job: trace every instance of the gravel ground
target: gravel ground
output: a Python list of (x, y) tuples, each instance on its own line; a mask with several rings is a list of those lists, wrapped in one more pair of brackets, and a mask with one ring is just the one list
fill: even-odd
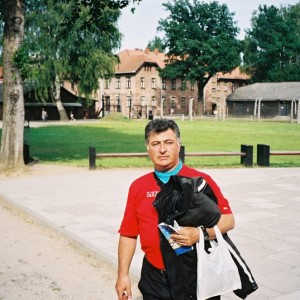
[(100, 261), (79, 249), (64, 238), (50, 229), (35, 221), (25, 214), (2, 199), (0, 199), (0, 300), (28, 299), (33, 300), (75, 299), (86, 300), (92, 300), (94, 299), (105, 300), (117, 299), (114, 287), (116, 276), (116, 272), (109, 264), (104, 261)]

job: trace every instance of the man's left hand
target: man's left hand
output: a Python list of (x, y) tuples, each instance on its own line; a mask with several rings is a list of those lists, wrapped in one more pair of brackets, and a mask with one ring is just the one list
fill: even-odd
[(195, 227), (182, 227), (179, 231), (178, 229), (178, 234), (172, 234), (171, 237), (174, 241), (181, 245), (186, 246), (190, 246), (194, 244), (199, 241), (199, 229)]

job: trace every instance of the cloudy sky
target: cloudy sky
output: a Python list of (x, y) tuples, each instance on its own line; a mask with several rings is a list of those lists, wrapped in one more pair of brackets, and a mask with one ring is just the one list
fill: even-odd
[[(153, 39), (155, 35), (159, 35), (156, 30), (158, 24), (158, 20), (167, 16), (167, 13), (162, 6), (162, 3), (167, 2), (166, 0), (144, 0), (137, 6), (134, 14), (132, 14), (130, 10), (131, 6), (128, 8), (122, 10), (122, 15), (119, 22), (119, 28), (123, 35), (122, 45), (120, 50), (129, 49), (136, 49), (134, 48), (144, 49), (147, 45), (149, 41)], [(232, 12), (236, 12), (234, 18), (240, 28), (240, 33), (239, 38), (244, 38), (244, 29), (251, 27), (250, 26), (250, 21), (253, 11), (257, 9), (259, 5), (275, 5), (276, 7), (280, 7), (280, 5), (294, 4), (299, 3), (299, 0), (251, 0), (247, 1), (237, 0), (220, 0), (219, 3), (226, 3), (231, 13)]]

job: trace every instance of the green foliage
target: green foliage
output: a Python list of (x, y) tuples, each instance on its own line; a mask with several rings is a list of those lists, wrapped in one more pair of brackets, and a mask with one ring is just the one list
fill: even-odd
[(233, 13), (229, 12), (228, 7), (224, 4), (219, 4), (216, 0), (208, 3), (196, 0), (192, 1), (178, 0), (179, 1), (163, 3), (163, 5), (170, 14), (167, 18), (160, 20), (158, 29), (164, 32), (165, 37), (164, 42), (167, 47), (168, 63), (167, 67), (161, 71), (161, 76), (172, 78), (182, 78), (193, 82), (197, 81), (202, 93), (205, 85), (212, 76), (218, 72), (229, 72), (239, 65), (240, 61), (239, 55), (241, 48), (240, 42), (236, 38), (239, 30), (233, 20)]
[(297, 5), (278, 8), (272, 5), (268, 7), (267, 5), (259, 6), (258, 11), (252, 16), (252, 28), (247, 31), (244, 46), (244, 54), (245, 68), (252, 76), (253, 82), (266, 82), (289, 81), (300, 81), (300, 75), (300, 3), (296, 4)]
[[(73, 122), (69, 125), (47, 125), (39, 128), (33, 127), (29, 130), (25, 129), (25, 138), (30, 142), (30, 154), (42, 163), (61, 164), (83, 166), (88, 167), (88, 146), (96, 147), (96, 153), (119, 152), (146, 152), (144, 137), (144, 130), (147, 120), (136, 121), (122, 118), (115, 115), (97, 121), (82, 123)], [(300, 135), (299, 124), (272, 122), (251, 122), (242, 120), (238, 121), (228, 120), (224, 122), (211, 120), (194, 120), (193, 122), (183, 121), (177, 121), (181, 131), (182, 143), (185, 147), (185, 152), (209, 152), (240, 151), (240, 144), (253, 145), (254, 155), (254, 162), (256, 162), (256, 144), (267, 144), (275, 151), (300, 150)], [(186, 157), (187, 164), (197, 167), (240, 167), (240, 156), (231, 157)], [(101, 158), (96, 161), (97, 166), (108, 167), (151, 167), (151, 160), (144, 158)], [(300, 156), (271, 156), (271, 166), (300, 166)]]
[(155, 51), (156, 48), (159, 52), (165, 52), (166, 48), (166, 47), (163, 42), (163, 41), (159, 36), (155, 36), (154, 39), (149, 41), (147, 47), (148, 49), (149, 47), (150, 51)]
[(132, 3), (137, 3), (141, 0), (121, 0), (117, 1), (109, 0), (64, 0), (60, 1), (50, 0), (26, 0), (26, 9), (25, 38), (22, 46), (15, 57), (15, 62), (18, 66), (25, 82), (35, 88), (40, 99), (45, 99), (49, 97), (49, 89), (55, 94), (55, 82), (59, 81), (68, 80), (78, 85), (79, 94), (87, 97), (99, 87), (99, 78), (112, 76), (116, 60), (112, 50), (119, 48), (121, 37), (117, 24), (120, 13), (120, 9)]

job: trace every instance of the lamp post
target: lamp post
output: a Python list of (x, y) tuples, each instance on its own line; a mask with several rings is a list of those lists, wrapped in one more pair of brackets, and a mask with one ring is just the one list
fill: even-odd
[(131, 119), (131, 115), (132, 105), (132, 93), (130, 90), (129, 103), (129, 119)]
[(161, 77), (161, 81), (160, 84), (161, 82), (160, 95), (160, 106), (161, 104), (160, 109), (160, 113), (162, 119), (163, 117), (163, 104), (164, 100), (162, 96), (162, 92), (163, 86), (162, 78)]
[(102, 119), (104, 116), (104, 101), (105, 93), (103, 93), (102, 96)]

